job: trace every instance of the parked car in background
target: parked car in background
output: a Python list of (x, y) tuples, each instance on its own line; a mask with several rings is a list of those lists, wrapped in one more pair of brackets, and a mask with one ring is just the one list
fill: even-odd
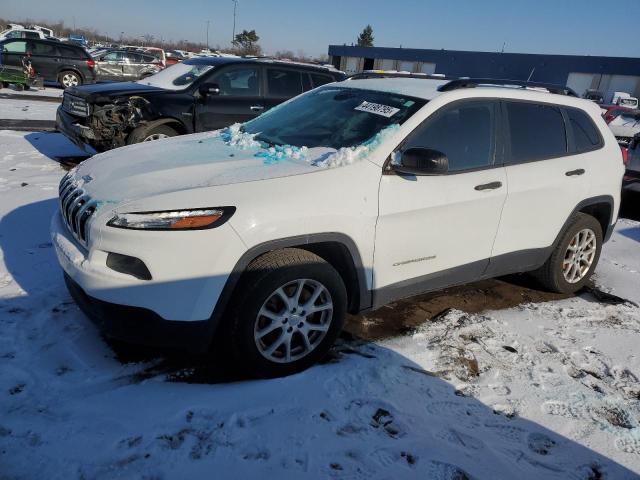
[(78, 34), (70, 34), (67, 39), (67, 43), (75, 44), (81, 46), (85, 48), (88, 47), (88, 43), (84, 35)]
[(0, 42), (0, 63), (17, 67), (22, 67), (22, 60), (25, 56), (29, 56), (35, 74), (43, 77), (45, 81), (56, 82), (65, 88), (96, 82), (95, 63), (92, 57), (81, 47), (56, 41), (36, 39), (11, 39)]
[(164, 69), (167, 65), (166, 60), (166, 55), (164, 49), (153, 47), (146, 47), (148, 48), (144, 48), (143, 53), (152, 55), (158, 59)]
[(95, 56), (97, 81), (130, 81), (145, 78), (158, 72), (163, 68), (161, 63), (155, 56), (139, 52), (119, 50), (109, 50)]
[(626, 110), (628, 111), (623, 111), (616, 115), (612, 120), (608, 122), (608, 126), (614, 134), (619, 143), (623, 145), (629, 144), (635, 135), (640, 132), (640, 110)]
[[(521, 88), (486, 87), (472, 79), (452, 81), (400, 76), (385, 78), (354, 78), (315, 89), (260, 117), (216, 135), (204, 134), (155, 142), (143, 148), (123, 148), (91, 158), (65, 176), (59, 185), (59, 210), (52, 220), (52, 241), (70, 293), (86, 314), (100, 325), (107, 335), (124, 340), (205, 351), (216, 335), (232, 363), (254, 375), (268, 377), (293, 374), (322, 359), (338, 336), (348, 312), (353, 314), (417, 294), (512, 273), (531, 272), (550, 292), (573, 293), (585, 286), (597, 265), (603, 243), (611, 237), (619, 211), (623, 170), (619, 146), (593, 103), (574, 97)], [(268, 84), (270, 64), (264, 64)], [(237, 63), (236, 68), (258, 65)]]
[(638, 99), (625, 92), (619, 92), (617, 91), (613, 93), (612, 104), (621, 106), (629, 108), (638, 108)]
[(588, 89), (583, 96), (584, 99), (590, 100), (596, 103), (601, 104), (604, 102), (604, 97), (603, 93), (597, 90), (592, 89)]
[(631, 111), (632, 109), (625, 107), (614, 105), (601, 105), (602, 114), (603, 118), (607, 124), (622, 112)]
[(166, 53), (166, 62), (167, 66), (175, 64), (180, 62), (188, 58), (189, 58), (181, 52), (176, 50), (168, 50), (164, 53)]
[(0, 41), (8, 39), (45, 39), (48, 37), (42, 31), (33, 29), (17, 28), (12, 28), (0, 32)]
[(30, 28), (32, 29), (41, 31), (47, 38), (55, 37), (54, 31), (51, 29), (37, 25), (31, 25)]
[(626, 190), (632, 190), (640, 193), (640, 133), (637, 133), (629, 143), (628, 148), (622, 147), (625, 151), (623, 156), (627, 157), (625, 161), (626, 167), (625, 175), (623, 181), (623, 188)]
[(57, 113), (57, 129), (78, 144), (88, 144), (100, 151), (124, 145), (184, 134), (218, 129), (239, 122), (249, 120), (290, 98), (316, 87), (346, 78), (343, 73), (330, 68), (268, 60), (225, 57), (196, 57), (171, 66), (154, 75), (136, 82), (94, 85), (75, 88), (65, 93), (64, 100)]

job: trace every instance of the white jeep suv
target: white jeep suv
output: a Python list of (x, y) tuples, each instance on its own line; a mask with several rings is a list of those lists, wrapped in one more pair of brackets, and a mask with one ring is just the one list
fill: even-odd
[(583, 286), (597, 264), (602, 244), (610, 236), (617, 217), (624, 169), (620, 149), (594, 103), (574, 97), (571, 90), (516, 82), (461, 80), (370, 73), (321, 87), (291, 100), (249, 122), (218, 131), (134, 145), (97, 155), (67, 174), (60, 183), (60, 210), (52, 220), (53, 240), (70, 292), (85, 312), (113, 337), (148, 344), (181, 346), (200, 351), (209, 347), (214, 334), (222, 336), (237, 360), (261, 376), (284, 375), (304, 369), (324, 355), (340, 331), (346, 314), (376, 308), (401, 298), (444, 287), (517, 272), (532, 271), (551, 291), (574, 292)]

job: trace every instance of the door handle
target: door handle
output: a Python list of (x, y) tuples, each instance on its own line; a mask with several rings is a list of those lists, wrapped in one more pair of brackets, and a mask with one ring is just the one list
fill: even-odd
[(475, 190), (480, 191), (487, 190), (491, 190), (500, 188), (502, 186), (502, 182), (497, 181), (489, 183), (480, 185), (479, 185), (475, 187)]
[(586, 172), (585, 171), (584, 169), (575, 169), (577, 170), (568, 171), (564, 174), (567, 176), (577, 176), (582, 175)]
[(260, 111), (264, 110), (265, 107), (261, 105), (253, 105), (255, 106), (250, 106), (250, 110), (255, 111)]

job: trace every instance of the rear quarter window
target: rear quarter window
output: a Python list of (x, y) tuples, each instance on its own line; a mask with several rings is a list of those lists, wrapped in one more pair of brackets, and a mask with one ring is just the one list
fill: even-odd
[(77, 59), (82, 59), (86, 56), (82, 50), (78, 48), (74, 48), (66, 46), (59, 46), (60, 54), (63, 57)]
[(318, 74), (312, 73), (311, 76), (313, 82), (313, 86), (318, 87), (334, 81), (334, 80), (331, 76), (322, 74)]
[(557, 106), (530, 102), (514, 102), (510, 101), (505, 103), (507, 115), (507, 131), (509, 138), (508, 146), (510, 150), (510, 154), (507, 159), (507, 163), (512, 164), (522, 163), (567, 155), (567, 139), (564, 120), (561, 110)]
[(598, 129), (591, 118), (583, 111), (573, 108), (566, 108), (565, 110), (572, 135), (573, 142), (570, 149), (570, 153), (582, 153), (598, 149), (602, 147), (602, 139)]

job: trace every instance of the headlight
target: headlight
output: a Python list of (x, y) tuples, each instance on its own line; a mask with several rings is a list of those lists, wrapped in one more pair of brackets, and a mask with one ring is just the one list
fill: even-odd
[(235, 207), (217, 207), (213, 208), (168, 211), (119, 213), (110, 220), (107, 225), (113, 227), (140, 230), (193, 230), (214, 228), (219, 226), (226, 222), (235, 212)]

